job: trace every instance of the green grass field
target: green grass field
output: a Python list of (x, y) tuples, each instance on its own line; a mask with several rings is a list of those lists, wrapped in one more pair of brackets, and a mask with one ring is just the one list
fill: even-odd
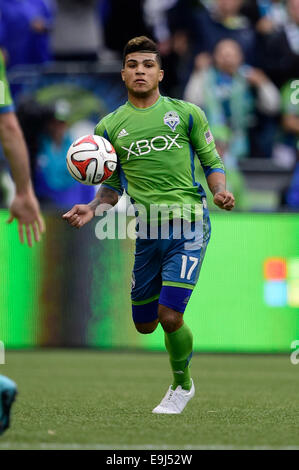
[(0, 449), (182, 449), (299, 448), (299, 365), (292, 365), (289, 356), (206, 355), (195, 355), (192, 361), (192, 371), (197, 393), (180, 416), (155, 415), (150, 412), (164, 395), (171, 381), (167, 355), (162, 353), (108, 352), (84, 350), (46, 350), (6, 352), (6, 365), (0, 366), (0, 373), (9, 376), (18, 383), (19, 395), (13, 407), (11, 428), (0, 437)]

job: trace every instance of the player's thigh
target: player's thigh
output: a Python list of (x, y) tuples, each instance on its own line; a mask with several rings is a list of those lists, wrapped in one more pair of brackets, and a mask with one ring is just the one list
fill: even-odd
[(132, 276), (132, 284), (131, 295), (133, 320), (135, 324), (141, 324), (154, 322), (155, 323), (158, 318), (158, 301), (162, 285), (161, 270), (161, 256), (157, 242), (157, 240), (141, 240), (137, 239), (136, 242), (135, 261)]
[(202, 223), (196, 224), (197, 223), (190, 224), (190, 227), (186, 229), (186, 233), (182, 233), (182, 237), (176, 240), (172, 239), (164, 255), (162, 267), (162, 286), (159, 303), (183, 314), (189, 300), (195, 285), (196, 285), (205, 255), (210, 236), (210, 231), (209, 218)]

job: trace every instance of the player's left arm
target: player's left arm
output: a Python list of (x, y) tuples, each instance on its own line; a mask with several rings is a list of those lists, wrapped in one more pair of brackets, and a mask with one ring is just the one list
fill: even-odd
[(229, 211), (233, 209), (235, 205), (235, 201), (234, 197), (232, 193), (226, 190), (226, 184), (225, 173), (213, 172), (206, 178), (211, 193), (212, 191), (214, 204), (220, 208)]
[(191, 108), (190, 119), (190, 138), (192, 145), (196, 152), (202, 165), (209, 188), (213, 195), (215, 204), (222, 209), (229, 210), (233, 209), (235, 200), (233, 194), (226, 190), (226, 181), (224, 164), (216, 149), (214, 140), (211, 131), (210, 131), (207, 119), (204, 113), (199, 107), (190, 104)]

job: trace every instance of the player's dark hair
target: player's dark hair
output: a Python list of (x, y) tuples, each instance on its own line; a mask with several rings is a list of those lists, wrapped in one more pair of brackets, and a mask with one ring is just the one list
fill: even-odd
[(152, 40), (145, 36), (141, 36), (133, 38), (132, 39), (128, 41), (124, 48), (123, 55), (123, 67), (125, 64), (125, 60), (127, 55), (134, 52), (150, 52), (156, 54), (156, 59), (160, 67), (162, 66), (161, 56), (156, 43)]

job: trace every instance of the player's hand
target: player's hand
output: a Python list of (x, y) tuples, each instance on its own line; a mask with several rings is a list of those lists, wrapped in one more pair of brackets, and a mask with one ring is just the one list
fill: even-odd
[(216, 193), (214, 196), (214, 204), (218, 206), (220, 208), (229, 211), (233, 209), (235, 205), (235, 200), (233, 194), (227, 191), (223, 191)]
[(87, 204), (78, 204), (80, 205), (76, 205), (70, 210), (61, 216), (63, 217), (62, 218), (66, 220), (71, 226), (78, 228), (80, 228), (90, 221), (94, 216), (94, 212), (92, 208)]
[(9, 209), (10, 211), (10, 217), (7, 221), (7, 223), (11, 223), (16, 218), (18, 222), (18, 229), (20, 241), (23, 245), (24, 241), (24, 226), (28, 245), (32, 248), (32, 232), (36, 242), (40, 241), (42, 232), (45, 232), (45, 225), (40, 212), (39, 204), (32, 189), (30, 189), (24, 193), (17, 193)]

